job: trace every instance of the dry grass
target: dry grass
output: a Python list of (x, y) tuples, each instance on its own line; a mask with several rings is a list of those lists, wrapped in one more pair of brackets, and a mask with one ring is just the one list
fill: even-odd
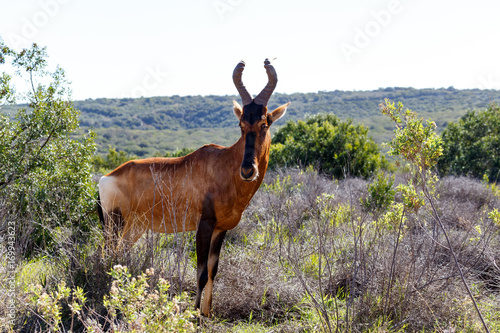
[[(362, 211), (358, 200), (366, 195), (367, 182), (359, 179), (349, 179), (339, 182), (328, 180), (314, 173), (289, 171), (267, 177), (268, 187), (258, 193), (246, 213), (243, 221), (231, 237), (237, 243), (256, 230), (267, 237), (265, 256), (277, 259), (259, 261), (259, 269), (251, 268), (252, 259), (258, 258), (253, 249), (246, 249), (253, 253), (247, 261), (251, 274), (249, 278), (260, 278), (261, 271), (270, 270), (277, 261), (288, 276), (286, 284), (313, 299), (309, 302), (323, 314), (324, 329), (360, 331), (379, 325), (380, 318), (390, 323), (388, 327), (417, 331), (425, 327), (446, 328), (444, 323), (460, 321), (466, 313), (474, 318), (474, 313), (465, 311), (463, 304), (469, 302), (440, 230), (429, 212), (423, 209), (417, 214), (408, 214), (400, 228), (399, 222), (389, 229), (375, 226), (382, 214)], [(438, 208), (451, 237), (454, 250), (470, 284), (476, 287), (476, 298), (497, 297), (499, 273), (497, 264), (500, 247), (498, 233), (499, 229), (487, 216), (488, 211), (499, 206), (500, 201), (482, 183), (466, 178), (446, 178), (438, 184)], [(247, 299), (260, 299), (262, 288), (245, 288)], [(245, 303), (247, 311), (259, 312), (256, 301)], [(223, 318), (232, 319), (241, 317), (227, 310), (221, 312)], [(324, 301), (325, 296), (340, 296), (334, 304)], [(247, 274), (234, 272), (235, 265), (231, 265), (231, 274), (241, 276)], [(403, 176), (397, 176), (396, 183), (404, 181)], [(240, 279), (241, 286), (251, 284)], [(275, 180), (279, 174), (280, 188)], [(317, 198), (326, 198), (323, 202)]]
[[(214, 291), (214, 319), (206, 320), (199, 330), (210, 332), (240, 331), (270, 331), (294, 332), (323, 330), (356, 332), (375, 331), (395, 332), (401, 329), (406, 332), (457, 330), (472, 331), (481, 329), (445, 243), (442, 232), (426, 208), (415, 214), (406, 214), (402, 224), (400, 218), (389, 219), (386, 212), (372, 212), (361, 209), (360, 198), (366, 198), (368, 181), (357, 179), (336, 181), (323, 177), (312, 171), (286, 170), (267, 174), (264, 185), (253, 199), (238, 227), (228, 232), (223, 249)], [(30, 262), (24, 261), (22, 250), (17, 253), (18, 281), (41, 283), (49, 291), (62, 278), (71, 286), (81, 286), (87, 292), (89, 307), (103, 316), (102, 296), (109, 292), (109, 269), (115, 264), (127, 265), (134, 276), (150, 267), (155, 268), (152, 285), (162, 276), (170, 281), (173, 295), (184, 289), (194, 295), (196, 288), (194, 233), (165, 236), (151, 233), (130, 250), (114, 257), (103, 256), (103, 238), (97, 221), (92, 220), (94, 227), (86, 233), (75, 230), (60, 231), (58, 253), (41, 252)], [(494, 316), (500, 312), (500, 272), (498, 265), (500, 258), (500, 227), (487, 217), (492, 208), (500, 208), (500, 200), (483, 184), (469, 178), (443, 178), (437, 185), (437, 209), (452, 241), (452, 245), (467, 280), (484, 314), (492, 328), (500, 328), (500, 320)], [(19, 305), (16, 328), (25, 332), (42, 331), (43, 324), (39, 317)], [(25, 226), (17, 238), (18, 248), (23, 249), (24, 232), (29, 232), (29, 219), (22, 220), (18, 215), (17, 223)], [(26, 294), (25, 285), (17, 284), (16, 296), (21, 305)], [(4, 209), (0, 209), (3, 224), (8, 220)], [(396, 184), (405, 181), (404, 175), (396, 175)], [(6, 305), (0, 305), (0, 314), (6, 314)], [(0, 304), (5, 304), (5, 294), (1, 295)], [(401, 200), (396, 195), (395, 204)], [(75, 331), (84, 329), (77, 325)]]

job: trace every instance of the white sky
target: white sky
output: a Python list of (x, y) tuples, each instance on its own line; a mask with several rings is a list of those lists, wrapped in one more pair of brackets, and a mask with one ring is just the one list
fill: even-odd
[(258, 94), (267, 81), (263, 64), (265, 57), (277, 58), (274, 63), (280, 80), (276, 91), (285, 93), (339, 90), (369, 90), (387, 87), (439, 88), (452, 86), (460, 88), (500, 89), (500, 2), (492, 0), (463, 1), (437, 0), (300, 0), (279, 1), (263, 0), (136, 0), (108, 1), (86, 0), (0, 0), (0, 35), (9, 46), (18, 48), (25, 47), (34, 42), (47, 47), (50, 63), (64, 68), (72, 85), (74, 99), (178, 95), (236, 94), (231, 77), (233, 69), (242, 58), (247, 64), (242, 80), (253, 95)]

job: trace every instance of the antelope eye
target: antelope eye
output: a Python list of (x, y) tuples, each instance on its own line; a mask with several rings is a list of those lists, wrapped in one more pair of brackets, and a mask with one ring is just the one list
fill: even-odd
[(268, 128), (268, 125), (267, 124), (263, 124), (261, 127), (262, 130), (264, 130)]

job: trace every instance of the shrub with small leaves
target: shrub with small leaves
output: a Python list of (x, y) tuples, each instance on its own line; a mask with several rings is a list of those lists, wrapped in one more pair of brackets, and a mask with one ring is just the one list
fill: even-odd
[(380, 105), (382, 113), (389, 116), (394, 122), (396, 126), (394, 137), (389, 145), (390, 149), (389, 154), (395, 156), (400, 156), (420, 168), (420, 171), (425, 171), (432, 167), (437, 163), (437, 159), (443, 154), (442, 140), (435, 130), (436, 126), (435, 122), (427, 120), (425, 126), (423, 119), (419, 117), (417, 113), (409, 109), (404, 110), (403, 104), (400, 101), (397, 106), (392, 102), (386, 99), (384, 104)]
[(495, 209), (490, 212), (489, 211), (488, 217), (494, 221), (494, 223), (500, 227), (500, 212), (496, 209)]
[(104, 305), (108, 310), (111, 317), (113, 328), (115, 332), (195, 332), (195, 327), (191, 320), (197, 315), (196, 311), (186, 310), (188, 298), (187, 294), (183, 293), (177, 297), (170, 299), (168, 292), (170, 285), (166, 280), (160, 278), (158, 282), (157, 288), (153, 290), (148, 284), (149, 276), (153, 275), (154, 271), (151, 268), (137, 277), (132, 277), (127, 268), (120, 265), (115, 265), (110, 273), (114, 280), (113, 280), (109, 296), (105, 296), (104, 301)]
[(70, 288), (67, 287), (64, 281), (59, 283), (55, 291), (49, 292), (44, 291), (40, 285), (31, 286), (31, 296), (30, 301), (35, 310), (44, 321), (46, 323), (48, 331), (59, 331), (62, 318), (62, 310), (61, 301), (66, 299), (70, 296), (71, 292)]
[[(137, 277), (133, 277), (125, 266), (117, 265), (112, 268), (110, 275), (114, 278), (109, 294), (104, 296), (103, 303), (109, 314), (104, 317), (87, 307), (83, 288), (70, 289), (63, 281), (58, 284), (55, 291), (47, 292), (40, 285), (30, 286), (29, 308), (46, 324), (44, 332), (63, 332), (68, 331), (62, 322), (69, 326), (69, 331), (73, 331), (75, 316), (85, 328), (85, 332), (104, 332), (102, 320), (111, 326), (113, 332), (195, 332), (193, 321), (198, 316), (199, 312), (186, 309), (191, 302), (186, 293), (173, 297), (169, 296), (168, 290), (170, 286), (166, 280), (160, 278), (155, 289), (148, 285), (149, 278), (154, 275), (154, 269), (148, 269)], [(63, 317), (63, 304), (68, 306), (72, 318)]]
[[(390, 149), (389, 154), (401, 157), (409, 163), (408, 167), (410, 178), (407, 184), (399, 184), (398, 189), (402, 195), (405, 211), (416, 214), (421, 207), (428, 203), (430, 213), (433, 219), (439, 226), (445, 237), (448, 250), (453, 258), (457, 271), (482, 323), (484, 330), (489, 333), (489, 330), (461, 268), (450, 239), (436, 208), (437, 198), (435, 185), (438, 180), (432, 169), (437, 165), (439, 157), (443, 154), (443, 143), (441, 137), (435, 132), (436, 124), (428, 119), (425, 126), (423, 120), (414, 112), (408, 109), (403, 111), (403, 105), (400, 101), (397, 106), (386, 99), (384, 104), (379, 105), (382, 113), (388, 115), (396, 124), (395, 136), (388, 145)], [(495, 219), (495, 213), (491, 212), (490, 218)], [(476, 229), (477, 234), (482, 234), (481, 229)], [(478, 237), (470, 241), (479, 241)], [(389, 284), (393, 283), (391, 277)], [(402, 221), (400, 226), (403, 227), (403, 219)]]
[(372, 183), (368, 185), (367, 189), (368, 195), (364, 198), (360, 198), (360, 202), (362, 206), (365, 211), (377, 212), (381, 212), (387, 209), (391, 204), (394, 200), (395, 192), (393, 188), (394, 182), (394, 176), (390, 177), (383, 173), (378, 173), (376, 178)]
[(440, 136), (436, 132), (436, 124), (429, 120), (425, 121), (415, 112), (409, 109), (404, 110), (404, 106), (400, 101), (396, 107), (395, 103), (386, 99), (384, 104), (380, 104), (380, 108), (382, 113), (389, 116), (396, 126), (395, 135), (388, 145), (390, 149), (389, 154), (395, 156), (399, 156), (409, 163), (407, 166), (411, 178), (407, 184), (400, 184), (397, 188), (402, 195), (405, 208), (415, 213), (425, 204), (424, 198), (427, 191), (427, 197), (434, 195), (435, 189), (435, 184), (438, 180), (432, 170), (437, 163), (438, 159), (443, 153), (442, 141)]
[[(79, 126), (79, 112), (74, 108), (64, 71), (60, 67), (49, 73), (48, 69), (46, 49), (34, 44), (29, 48), (18, 52), (9, 48), (0, 41), (0, 73), (4, 73), (0, 81), (0, 106), (6, 103), (11, 105), (20, 97), (29, 107), (19, 109), (12, 115), (0, 113), (0, 193), (2, 210), (7, 212), (2, 224), (15, 219), (19, 234), (18, 241), (26, 240), (16, 248), (27, 257), (40, 250), (58, 253), (53, 249), (57, 246), (53, 230), (57, 228), (74, 226), (77, 230), (88, 231), (91, 225), (85, 217), (94, 207), (95, 185), (92, 180), (90, 159), (95, 150), (94, 135), (91, 131), (85, 136), (77, 134)], [(19, 79), (26, 79), (26, 85), (18, 84), (14, 87), (12, 78), (5, 71), (15, 71), (14, 78)], [(5, 232), (0, 229), (0, 236)]]
[(380, 218), (373, 222), (381, 231), (389, 230), (393, 230), (397, 229), (400, 224), (405, 224), (405, 218), (406, 220), (404, 209), (404, 205), (401, 203), (392, 203)]

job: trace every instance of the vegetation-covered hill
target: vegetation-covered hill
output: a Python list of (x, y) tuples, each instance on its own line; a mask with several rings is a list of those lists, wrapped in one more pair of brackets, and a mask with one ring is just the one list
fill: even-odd
[[(133, 99), (102, 99), (79, 101), (75, 102), (75, 106), (82, 112), (81, 126), (86, 127), (101, 128), (118, 127), (130, 129), (168, 129), (173, 130), (201, 128), (235, 127), (236, 119), (231, 115), (232, 100), (240, 100), (235, 96), (170, 96)], [(487, 106), (490, 100), (500, 100), (500, 91), (475, 90), (439, 89), (386, 88), (373, 91), (341, 91), (310, 93), (275, 94), (269, 103), (271, 108), (290, 101), (293, 103), (288, 112), (288, 118), (302, 118), (306, 114), (328, 113), (332, 112), (343, 118), (350, 118), (361, 121), (371, 117), (379, 115), (378, 105), (383, 102), (384, 98), (401, 101), (407, 105), (418, 105), (418, 113), (443, 114), (455, 119), (455, 114), (468, 109)]]
[[(82, 130), (93, 128), (96, 132), (99, 151), (102, 155), (112, 146), (131, 154), (143, 157), (184, 148), (195, 148), (209, 142), (225, 145), (233, 144), (239, 135), (236, 118), (232, 115), (232, 100), (240, 101), (239, 97), (233, 96), (179, 96), (115, 99), (100, 98), (75, 102), (75, 107), (81, 111), (80, 121)], [(446, 89), (387, 88), (373, 91), (336, 91), (312, 93), (274, 94), (269, 103), (269, 109), (288, 102), (292, 102), (285, 117), (277, 125), (282, 125), (289, 120), (295, 120), (319, 113), (334, 113), (344, 120), (350, 118), (369, 127), (371, 136), (379, 143), (387, 141), (394, 128), (380, 112), (378, 106), (386, 98), (396, 101), (400, 101), (419, 112), (423, 117), (430, 118), (437, 123), (439, 131), (443, 130), (449, 121), (456, 121), (469, 109), (485, 108), (492, 101), (500, 102), (500, 90), (459, 90), (451, 87)], [(7, 111), (13, 107), (3, 107)]]

